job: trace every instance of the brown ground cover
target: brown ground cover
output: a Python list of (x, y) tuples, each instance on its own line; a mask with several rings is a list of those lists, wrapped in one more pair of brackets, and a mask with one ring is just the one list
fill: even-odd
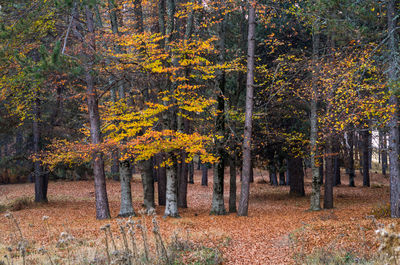
[[(371, 217), (373, 211), (382, 210), (389, 199), (388, 179), (372, 172), (372, 188), (361, 187), (363, 179), (357, 174), (355, 188), (347, 187), (347, 178), (342, 171), (342, 185), (334, 188), (335, 209), (316, 212), (307, 211), (309, 205), (310, 179), (306, 178), (306, 197), (298, 198), (289, 196), (289, 186), (275, 187), (260, 182), (262, 173), (266, 179), (266, 173), (257, 171), (255, 181), (251, 187), (249, 217), (237, 217), (235, 213), (224, 216), (209, 216), (212, 194), (212, 182), (207, 188), (200, 185), (200, 173), (196, 171), (195, 184), (189, 184), (188, 193), (188, 209), (180, 209), (181, 219), (160, 219), (161, 232), (167, 237), (174, 231), (189, 234), (191, 239), (212, 246), (219, 247), (222, 251), (225, 264), (293, 264), (302, 256), (321, 248), (326, 250), (345, 249), (357, 255), (367, 256), (375, 252), (377, 245), (374, 234), (376, 220)], [(119, 183), (112, 181), (106, 182), (113, 219), (98, 222), (95, 218), (94, 199), (94, 181), (60, 182), (49, 183), (49, 204), (33, 204), (26, 208), (12, 212), (19, 222), (23, 235), (37, 246), (46, 245), (51, 240), (55, 240), (62, 231), (68, 231), (75, 237), (95, 243), (104, 240), (100, 227), (109, 222), (117, 231), (117, 216), (119, 208)], [(24, 196), (32, 196), (34, 189), (33, 184), (0, 185), (0, 205)], [(13, 242), (13, 229), (3, 213), (0, 217), (0, 261), (4, 254), (4, 248)], [(132, 186), (134, 207), (137, 212), (141, 207), (142, 189), (139, 178), (136, 174)], [(226, 176), (225, 191), (226, 206), (228, 199), (228, 176)], [(388, 223), (397, 222), (388, 218), (381, 218), (379, 222)], [(160, 217), (163, 213), (163, 207), (156, 206), (156, 212)], [(42, 216), (48, 216), (48, 227), (42, 220)], [(150, 216), (145, 219), (150, 223)], [(238, 181), (238, 197), (240, 188)]]

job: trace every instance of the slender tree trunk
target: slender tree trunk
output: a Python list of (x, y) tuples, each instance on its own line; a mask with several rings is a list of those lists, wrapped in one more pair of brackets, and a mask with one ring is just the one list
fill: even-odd
[(304, 183), (303, 161), (301, 157), (292, 157), (288, 159), (288, 170), (291, 178), (290, 183), (290, 193), (291, 195), (300, 196), (305, 196)]
[(333, 157), (334, 165), (334, 186), (340, 185), (341, 184), (340, 171), (340, 159), (339, 161), (340, 146), (339, 135), (336, 135), (334, 138), (332, 149), (334, 152), (334, 159)]
[(289, 162), (287, 158), (286, 165), (286, 185), (289, 186), (290, 184), (290, 173), (288, 168), (288, 164)]
[(324, 175), (324, 160), (322, 156), (321, 156), (318, 158), (319, 162), (319, 171), (320, 185), (321, 185), (325, 182), (323, 181)]
[(237, 180), (236, 174), (237, 176), (236, 167), (236, 158), (234, 153), (233, 157), (232, 155), (229, 160), (230, 164), (230, 185), (229, 190), (230, 188), (229, 197), (229, 212), (232, 213), (236, 212), (237, 211), (236, 206), (236, 189), (237, 191), (236, 184), (236, 178)]
[(224, 198), (223, 194), (224, 186), (224, 179), (220, 177), (220, 176), (224, 174), (224, 163), (222, 162), (217, 162), (213, 167), (213, 192), (211, 209), (210, 214), (213, 215), (222, 215), (226, 214), (226, 212), (224, 204)]
[(115, 34), (118, 34), (118, 27), (117, 10), (117, 6), (115, 2), (115, 0), (108, 0), (108, 3), (110, 18), (112, 32)]
[(249, 182), (252, 183), (254, 183), (254, 170), (253, 163), (251, 163)]
[(320, 188), (321, 186), (319, 170), (317, 166), (317, 155), (318, 149), (317, 145), (318, 131), (317, 119), (318, 121), (317, 113), (318, 91), (318, 67), (317, 63), (320, 38), (319, 31), (319, 21), (315, 21), (313, 25), (313, 49), (312, 62), (313, 66), (312, 81), (311, 110), (310, 121), (311, 126), (310, 131), (310, 145), (312, 181), (312, 187), (310, 203), (310, 211), (317, 211), (321, 209), (320, 202)]
[(157, 161), (156, 157), (155, 155), (152, 159), (152, 170), (153, 178), (154, 182), (158, 182), (158, 176)]
[(154, 211), (155, 206), (154, 199), (154, 183), (153, 168), (153, 164), (152, 159), (148, 159), (150, 160), (141, 161), (140, 164), (141, 175), (143, 188), (144, 204), (147, 213), (152, 213), (150, 212)]
[(387, 137), (386, 132), (385, 132), (382, 137), (382, 146), (381, 157), (382, 169), (382, 173), (385, 177), (387, 174), (387, 167), (388, 163), (387, 152)]
[(178, 186), (177, 169), (177, 160), (175, 156), (171, 154), (172, 165), (167, 165), (166, 168), (167, 179), (166, 196), (166, 205), (164, 215), (164, 217), (179, 217), (178, 210), (178, 205), (177, 190)]
[(325, 192), (324, 197), (324, 209), (329, 209), (333, 208), (333, 190), (334, 170), (333, 159), (332, 152), (333, 154), (332, 145), (332, 139), (328, 139), (326, 147), (325, 164), (326, 168), (325, 173), (325, 184), (324, 188)]
[(161, 167), (161, 163), (163, 162), (163, 156), (161, 155), (157, 155), (158, 165), (159, 165), (158, 172), (158, 204), (161, 206), (166, 205), (166, 167)]
[(285, 180), (285, 174), (284, 169), (285, 165), (284, 163), (284, 159), (281, 159), (279, 165), (279, 185), (282, 186), (286, 185)]
[(372, 158), (373, 154), (372, 137), (372, 133), (369, 133), (368, 138), (368, 145), (369, 147), (368, 152), (369, 150), (368, 155), (368, 162), (369, 168), (371, 171), (372, 167)]
[[(117, 13), (117, 5), (115, 4), (115, 0), (108, 0), (109, 13), (111, 25), (112, 32), (116, 35), (119, 34), (118, 24)], [(112, 151), (112, 160), (111, 173), (113, 180), (118, 181), (120, 180), (119, 173), (119, 151), (120, 150), (116, 149)], [(111, 99), (114, 104), (116, 103), (116, 92), (114, 86), (111, 90)], [(112, 76), (109, 82), (113, 84), (113, 78)], [(100, 15), (99, 13), (99, 18), (101, 19)]]
[(336, 156), (335, 155), (334, 162), (334, 186), (336, 186), (341, 185), (340, 172), (340, 167), (339, 158)]
[[(166, 166), (167, 183), (166, 184), (166, 204), (164, 216), (179, 217), (178, 210), (178, 163), (177, 158), (175, 153), (171, 152), (167, 154), (171, 163)], [(173, 65), (177, 66), (177, 61), (173, 54), (169, 45), (174, 38), (175, 26), (175, 0), (166, 0), (166, 6), (167, 22), (165, 26), (165, 48), (167, 51), (172, 53), (170, 58)], [(165, 114), (164, 119), (164, 129), (168, 129), (174, 131), (176, 131), (180, 125), (177, 114), (178, 110), (175, 108), (174, 110), (170, 110)], [(169, 83), (169, 89), (173, 88), (175, 84)], [(165, 101), (162, 103), (167, 104)]]
[(118, 181), (120, 180), (119, 173), (119, 152), (118, 150), (114, 150), (113, 152), (112, 150), (112, 157), (111, 174), (114, 181)]
[(125, 160), (121, 162), (120, 163), (120, 176), (121, 196), (120, 194), (121, 200), (120, 211), (118, 216), (123, 217), (134, 216), (136, 215), (134, 211), (132, 203), (131, 186), (131, 165), (129, 160)]
[[(215, 85), (217, 93), (217, 116), (215, 122), (217, 134), (220, 138), (215, 139), (216, 144), (215, 147), (219, 161), (214, 164), (213, 169), (213, 194), (210, 214), (218, 215), (222, 215), (226, 214), (224, 203), (224, 173), (226, 157), (224, 148), (225, 140), (225, 82), (226, 84), (225, 75), (225, 71), (221, 70), (217, 70), (216, 84)], [(226, 15), (224, 15), (218, 27), (218, 33), (219, 37), (218, 46), (219, 54), (218, 59), (218, 63), (222, 65), (225, 61), (225, 47)]]
[(400, 218), (400, 192), (399, 157), (399, 136), (398, 113), (398, 101), (396, 93), (397, 89), (396, 83), (398, 80), (398, 39), (396, 27), (397, 27), (397, 19), (396, 0), (388, 0), (387, 15), (388, 13), (388, 23), (389, 43), (390, 57), (388, 73), (390, 96), (389, 104), (395, 107), (396, 111), (392, 116), (389, 123), (389, 147), (388, 152), (389, 156), (390, 176), (390, 195), (391, 217), (396, 218)]
[(352, 128), (349, 133), (348, 140), (349, 156), (348, 160), (349, 160), (349, 182), (349, 186), (351, 187), (355, 187), (355, 182), (354, 178), (355, 178), (354, 159), (354, 131)]
[(158, 16), (159, 30), (162, 35), (166, 34), (165, 33), (165, 0), (159, 0), (158, 3)]
[(201, 166), (202, 172), (202, 176), (201, 185), (204, 186), (208, 186), (208, 167), (206, 163), (202, 163)]
[(188, 170), (188, 165), (185, 161), (186, 157), (186, 153), (185, 152), (181, 152), (181, 164), (180, 162), (178, 166), (179, 166), (180, 170), (178, 170), (179, 174), (178, 183), (178, 207), (185, 208), (187, 208), (187, 200)]
[(238, 216), (247, 216), (248, 212), (250, 185), (251, 157), (251, 148), (252, 126), (253, 102), (254, 86), (254, 70), (255, 48), (255, 7), (256, 3), (252, 1), (249, 1), (249, 12), (248, 21), (249, 25), (248, 36), (248, 46), (247, 69), (246, 94), (245, 128), (244, 130), (243, 153), (243, 161), (242, 172), (243, 180), (241, 186), (241, 191), (238, 212)]
[[(143, 16), (142, 1), (140, 0), (133, 0), (134, 6), (134, 14), (135, 22), (134, 27), (136, 31), (137, 32), (142, 33), (144, 30)], [(160, 2), (162, 2), (161, 0)]]
[(193, 160), (189, 163), (188, 168), (189, 166), (189, 182), (187, 183), (191, 184), (194, 184), (194, 162)]
[(370, 145), (369, 138), (369, 134), (370, 134), (368, 129), (364, 129), (366, 130), (362, 131), (362, 142), (363, 140), (362, 147), (363, 153), (362, 157), (363, 161), (362, 166), (363, 164), (363, 186), (368, 187), (370, 187), (370, 183), (369, 166), (369, 160), (370, 162), (369, 155), (369, 143)]
[(272, 168), (269, 172), (271, 183), (274, 186), (278, 186), (277, 175), (276, 170), (275, 172), (275, 167), (273, 170)]
[[(89, 59), (85, 66), (85, 75), (87, 87), (86, 92), (89, 116), (90, 128), (90, 132), (92, 144), (97, 145), (102, 142), (100, 127), (100, 116), (98, 106), (97, 92), (94, 85), (94, 80), (91, 72), (93, 68), (95, 44), (95, 36), (93, 18), (93, 13), (86, 5), (85, 8), (89, 39), (89, 47), (86, 49), (89, 50), (88, 59)], [(95, 187), (96, 209), (96, 215), (97, 219), (106, 219), (110, 217), (106, 187), (103, 156), (101, 153), (97, 152), (93, 156), (93, 168)]]
[[(34, 163), (35, 188), (35, 202), (46, 202), (48, 201), (47, 197), (48, 175), (43, 172), (41, 162), (37, 159)], [(41, 137), (40, 122), (41, 118), (40, 103), (40, 99), (37, 97), (34, 102), (33, 110), (34, 114), (33, 121), (33, 138), (34, 152), (36, 156), (41, 152)]]

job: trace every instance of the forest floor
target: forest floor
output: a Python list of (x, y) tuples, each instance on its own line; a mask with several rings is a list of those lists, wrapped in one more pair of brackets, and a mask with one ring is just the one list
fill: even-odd
[[(322, 250), (326, 252), (343, 250), (348, 254), (365, 257), (373, 254), (378, 244), (375, 238), (376, 222), (372, 215), (386, 210), (389, 194), (388, 179), (376, 173), (371, 173), (371, 188), (362, 188), (362, 177), (357, 175), (355, 188), (348, 187), (347, 177), (342, 171), (342, 185), (334, 188), (334, 209), (315, 212), (309, 212), (309, 196), (311, 189), (311, 181), (308, 176), (305, 181), (306, 197), (289, 197), (289, 187), (285, 186), (274, 187), (262, 181), (262, 175), (267, 179), (266, 173), (255, 170), (255, 181), (251, 186), (249, 217), (238, 217), (234, 213), (223, 216), (210, 216), (209, 212), (212, 198), (212, 176), (210, 171), (209, 186), (200, 186), (200, 172), (196, 171), (195, 184), (189, 184), (188, 193), (188, 209), (180, 209), (181, 218), (175, 219), (169, 218), (165, 219), (159, 218), (161, 231), (167, 238), (174, 231), (189, 235), (192, 240), (217, 247), (223, 252), (224, 264), (286, 264), (303, 263), (308, 255)], [(75, 237), (94, 242), (96, 246), (105, 238), (99, 227), (109, 223), (117, 231), (117, 217), (119, 209), (119, 183), (109, 180), (107, 184), (112, 220), (99, 221), (95, 220), (94, 195), (94, 181), (58, 182), (49, 182), (49, 204), (32, 204), (13, 213), (20, 225), (23, 235), (36, 246), (47, 245), (52, 240), (56, 240), (61, 231), (67, 231)], [(0, 205), (24, 196), (33, 196), (34, 184), (0, 185)], [(3, 213), (0, 217), (0, 261), (4, 255), (4, 248), (12, 243), (15, 232)], [(137, 212), (142, 207), (142, 189), (139, 176), (135, 174), (132, 186), (133, 203)], [(226, 175), (225, 192), (226, 206), (228, 205), (229, 177)], [(380, 218), (377, 222), (390, 223), (397, 221), (389, 218)], [(157, 215), (162, 216), (165, 207), (156, 206)], [(41, 220), (44, 215), (50, 217), (45, 221)], [(151, 217), (146, 217), (146, 222), (151, 223)], [(238, 181), (238, 198), (240, 191), (240, 185)]]

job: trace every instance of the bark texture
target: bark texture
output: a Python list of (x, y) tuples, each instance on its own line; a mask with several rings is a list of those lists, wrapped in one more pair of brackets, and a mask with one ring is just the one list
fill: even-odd
[[(40, 161), (36, 160), (34, 163), (35, 190), (35, 202), (47, 202), (48, 175), (43, 172), (43, 169)], [(38, 155), (41, 151), (41, 133), (40, 122), (41, 118), (40, 105), (40, 99), (37, 97), (35, 100), (33, 108), (34, 115), (33, 120), (33, 135), (34, 153)]]
[(325, 173), (324, 194), (324, 209), (332, 209), (333, 207), (333, 188), (334, 172), (334, 168), (332, 150), (332, 140), (330, 139), (329, 138), (326, 149), (325, 161), (326, 170), (325, 168)]
[(290, 176), (290, 193), (291, 195), (300, 196), (305, 196), (304, 183), (303, 158), (299, 157), (292, 157), (288, 159), (288, 169)]
[(177, 171), (177, 164), (176, 157), (172, 157), (171, 159), (172, 161), (172, 165), (167, 165), (166, 168), (167, 181), (166, 192), (166, 205), (164, 215), (164, 217), (179, 217), (178, 210), (178, 205), (177, 190), (178, 186)]
[[(87, 48), (86, 46), (87, 53), (86, 55), (88, 60), (85, 64), (85, 77), (87, 86), (86, 91), (87, 101), (89, 116), (91, 141), (94, 145), (102, 143), (102, 140), (100, 126), (100, 116), (98, 106), (97, 92), (94, 83), (94, 79), (92, 75), (95, 47), (95, 31), (94, 27), (93, 14), (89, 7), (85, 5), (86, 20), (89, 43)], [(96, 215), (97, 219), (105, 219), (110, 218), (110, 214), (107, 195), (105, 177), (103, 155), (97, 151), (93, 156), (93, 168), (95, 187), (96, 211)]]
[(149, 213), (153, 212), (155, 207), (154, 196), (154, 183), (153, 168), (153, 164), (152, 159), (148, 159), (150, 160), (142, 161), (140, 162), (140, 166), (143, 189), (144, 205), (146, 209), (146, 212)]
[[(390, 120), (389, 125), (389, 151), (388, 149), (390, 172), (390, 199), (391, 217), (398, 218), (400, 217), (400, 192), (399, 157), (399, 139), (398, 112), (396, 111)], [(398, 80), (398, 37), (396, 28), (397, 26), (397, 19), (396, 0), (388, 0), (387, 12), (388, 22), (389, 44), (390, 57), (388, 73), (389, 87), (390, 91), (392, 94), (388, 104), (394, 105), (398, 111), (398, 99), (394, 92), (397, 90), (396, 83)]]
[(236, 178), (237, 173), (236, 168), (236, 156), (234, 153), (234, 155), (230, 157), (230, 177), (229, 196), (229, 212), (232, 213), (237, 212), (236, 203), (236, 192), (237, 188), (236, 186), (236, 182), (237, 176)]
[(248, 21), (249, 25), (248, 34), (248, 42), (247, 65), (246, 95), (245, 125), (244, 133), (243, 148), (242, 182), (241, 187), (241, 191), (239, 203), (238, 214), (240, 216), (247, 216), (248, 214), (249, 195), (250, 189), (250, 173), (252, 165), (251, 164), (251, 147), (252, 125), (253, 108), (254, 80), (254, 70), (255, 48), (255, 2), (251, 1), (249, 4), (249, 10)]
[(370, 134), (368, 129), (365, 129), (365, 130), (361, 132), (362, 138), (362, 156), (363, 176), (363, 186), (368, 187), (370, 187), (370, 176), (369, 172), (370, 166), (369, 167), (370, 161), (370, 150), (369, 152), (370, 147), (370, 143), (369, 138)]
[(355, 187), (355, 182), (354, 178), (355, 178), (354, 159), (354, 130), (350, 130), (347, 141), (348, 145), (349, 153), (348, 161), (349, 165), (348, 175), (349, 173), (349, 186), (351, 187)]
[(208, 168), (207, 164), (202, 163), (201, 165), (202, 175), (201, 185), (204, 186), (208, 186)]
[(125, 161), (120, 162), (120, 182), (121, 190), (120, 194), (121, 200), (120, 211), (118, 216), (122, 217), (135, 216), (135, 214), (132, 203), (131, 186), (131, 164), (129, 160), (125, 160)]
[(224, 163), (220, 161), (220, 162), (215, 163), (213, 167), (213, 192), (211, 209), (210, 214), (215, 215), (222, 215), (226, 214), (226, 212), (224, 204), (224, 198), (223, 194), (224, 186), (224, 178), (219, 177), (224, 174)]
[(178, 164), (180, 170), (178, 170), (179, 174), (177, 175), (179, 176), (178, 181), (178, 207), (185, 208), (187, 208), (187, 200), (188, 170), (188, 165), (185, 161), (186, 155), (183, 151), (182, 156), (181, 163)]
[(166, 167), (161, 167), (161, 165), (163, 161), (163, 156), (161, 155), (157, 155), (158, 172), (158, 203), (161, 207), (162, 206), (166, 205)]
[(318, 149), (317, 145), (318, 131), (317, 119), (318, 121), (317, 113), (318, 91), (318, 68), (317, 64), (319, 45), (320, 40), (319, 29), (319, 23), (317, 20), (313, 25), (313, 36), (312, 34), (313, 42), (313, 49), (312, 60), (313, 64), (312, 83), (311, 111), (310, 120), (311, 127), (310, 130), (310, 155), (311, 161), (312, 183), (312, 188), (310, 202), (310, 211), (317, 211), (321, 209), (320, 202), (320, 190), (321, 184), (319, 170), (317, 166), (317, 155)]

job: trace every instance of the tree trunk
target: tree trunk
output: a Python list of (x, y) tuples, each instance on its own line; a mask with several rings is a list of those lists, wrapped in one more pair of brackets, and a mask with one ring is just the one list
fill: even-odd
[(213, 192), (211, 209), (210, 214), (213, 215), (222, 215), (226, 214), (226, 212), (224, 204), (224, 198), (223, 194), (224, 188), (224, 177), (223, 179), (224, 171), (224, 162), (222, 161), (218, 161), (213, 167)]
[(112, 160), (111, 171), (112, 179), (116, 181), (118, 181), (120, 180), (119, 175), (119, 150), (116, 150), (112, 151)]
[(248, 21), (249, 25), (248, 36), (248, 44), (247, 67), (246, 95), (245, 124), (243, 146), (243, 157), (242, 174), (243, 180), (241, 186), (241, 191), (238, 212), (238, 216), (248, 216), (248, 211), (250, 184), (251, 158), (251, 148), (252, 126), (253, 107), (254, 81), (254, 70), (255, 48), (255, 7), (256, 3), (252, 1), (249, 1), (249, 10)]
[(110, 17), (111, 28), (113, 33), (116, 34), (118, 34), (118, 27), (117, 10), (117, 6), (115, 2), (115, 0), (108, 0), (108, 4)]
[(230, 157), (229, 162), (230, 160), (230, 173), (229, 200), (229, 212), (232, 213), (236, 212), (237, 211), (236, 206), (236, 174), (237, 176), (236, 167), (236, 160), (235, 153), (234, 155)]
[(318, 133), (318, 127), (317, 122), (318, 118), (317, 113), (318, 91), (318, 78), (319, 70), (317, 62), (318, 58), (319, 42), (320, 42), (319, 27), (318, 20), (313, 25), (312, 39), (313, 43), (313, 47), (312, 62), (313, 66), (312, 81), (311, 110), (310, 121), (311, 126), (310, 131), (310, 155), (311, 161), (312, 183), (312, 188), (310, 202), (310, 211), (317, 211), (321, 209), (320, 202), (320, 188), (321, 186), (319, 170), (317, 166), (317, 155), (318, 149), (317, 145)]
[(387, 156), (387, 136), (385, 132), (382, 138), (382, 148), (381, 157), (382, 169), (382, 173), (385, 177), (387, 174), (388, 159)]
[[(92, 144), (97, 145), (101, 143), (102, 141), (100, 126), (100, 118), (98, 106), (97, 92), (94, 85), (93, 77), (91, 72), (93, 68), (95, 43), (95, 36), (93, 18), (93, 14), (87, 5), (85, 6), (87, 25), (88, 29), (89, 45), (87, 48), (90, 52), (88, 60), (85, 65), (85, 74), (87, 86), (86, 92), (90, 125), (90, 132)], [(97, 152), (93, 156), (93, 168), (95, 187), (96, 209), (96, 215), (97, 219), (106, 219), (110, 217), (106, 187), (103, 156), (101, 153)]]
[(285, 168), (285, 164), (283, 163), (285, 163), (284, 159), (281, 159), (279, 165), (279, 185), (282, 186), (286, 185), (285, 180), (285, 174), (284, 170)]
[(188, 164), (185, 162), (186, 156), (185, 152), (181, 152), (181, 164), (180, 162), (178, 166), (179, 166), (180, 170), (178, 170), (179, 174), (178, 175), (178, 207), (185, 208), (187, 208), (187, 195), (188, 175)]
[(143, 188), (144, 204), (147, 213), (152, 213), (150, 212), (154, 211), (155, 206), (154, 199), (154, 183), (153, 168), (153, 164), (152, 159), (148, 159), (150, 160), (140, 161), (141, 169), (140, 167)]
[(368, 147), (369, 145), (368, 152), (369, 150), (368, 155), (368, 162), (369, 168), (371, 171), (372, 167), (372, 157), (373, 153), (372, 138), (372, 133), (369, 133), (368, 138)]
[[(141, 33), (144, 31), (143, 15), (142, 2), (141, 0), (135, 0), (133, 1), (134, 5), (134, 14), (135, 22), (134, 27), (136, 32)], [(162, 2), (161, 0), (160, 2)]]
[(158, 155), (156, 156), (158, 167), (158, 205), (162, 206), (166, 205), (166, 168), (165, 166), (161, 167), (161, 165), (163, 161), (163, 157), (162, 155)]
[[(216, 131), (217, 135), (221, 138), (215, 138), (215, 148), (219, 161), (214, 164), (213, 169), (213, 194), (210, 214), (217, 215), (222, 215), (226, 214), (224, 203), (224, 173), (226, 156), (224, 148), (225, 140), (225, 82), (226, 84), (225, 75), (225, 71), (221, 70), (217, 70), (216, 85), (215, 83), (217, 94), (217, 115), (215, 123)], [(221, 65), (225, 63), (225, 44), (226, 18), (224, 14), (218, 28), (218, 36), (219, 34), (218, 47), (219, 52), (218, 61)]]
[(396, 218), (400, 218), (400, 188), (399, 155), (399, 137), (398, 114), (398, 101), (396, 93), (397, 91), (397, 87), (396, 83), (398, 80), (398, 39), (396, 27), (397, 27), (397, 19), (396, 0), (388, 0), (388, 11), (387, 9), (388, 19), (389, 45), (390, 57), (388, 73), (389, 87), (391, 95), (390, 97), (389, 104), (395, 107), (396, 111), (391, 118), (389, 124), (389, 148), (388, 155), (389, 153), (390, 179), (390, 195), (391, 217)]
[(289, 186), (290, 184), (290, 173), (288, 168), (288, 164), (289, 162), (287, 158), (286, 165), (287, 163), (286, 170), (286, 185)]
[(318, 174), (319, 172), (320, 185), (321, 185), (325, 182), (323, 181), (324, 175), (324, 160), (322, 156), (321, 156), (318, 158), (319, 162), (319, 170)]
[(201, 165), (200, 156), (198, 159), (197, 166), (197, 170), (201, 170)]
[(157, 161), (156, 157), (155, 155), (152, 159), (152, 168), (153, 182), (158, 182), (158, 176)]
[[(34, 163), (35, 188), (35, 202), (48, 202), (47, 195), (48, 179), (48, 175), (43, 172), (41, 163), (39, 160), (35, 160)], [(33, 121), (33, 139), (34, 151), (35, 155), (39, 155), (41, 151), (41, 137), (40, 122), (41, 118), (40, 103), (40, 99), (37, 97), (34, 102), (33, 110), (34, 114)]]
[(254, 170), (253, 163), (251, 163), (250, 174), (249, 181), (250, 183), (254, 183)]
[(278, 186), (277, 175), (275, 169), (270, 169), (272, 170), (269, 170), (270, 179), (271, 181), (271, 185), (276, 186)]
[(369, 158), (369, 143), (370, 145), (369, 138), (369, 134), (370, 134), (368, 129), (364, 129), (366, 130), (362, 131), (362, 147), (363, 153), (362, 157), (363, 161), (362, 165), (363, 167), (363, 186), (368, 187), (370, 187), (370, 183), (369, 166), (370, 159)]
[(334, 160), (332, 153), (333, 153), (332, 146), (332, 140), (328, 139), (326, 147), (325, 164), (326, 167), (325, 172), (325, 184), (324, 188), (325, 192), (324, 197), (324, 209), (332, 209), (333, 207), (333, 189), (334, 171), (333, 158)]
[(202, 178), (201, 185), (204, 186), (208, 186), (208, 167), (206, 163), (202, 163), (201, 165), (202, 171)]
[(121, 195), (120, 193), (121, 200), (120, 211), (118, 216), (123, 217), (134, 216), (136, 215), (134, 211), (132, 203), (131, 186), (131, 165), (129, 160), (125, 160), (121, 162), (120, 163), (120, 177)]
[(178, 186), (177, 180), (178, 182), (177, 175), (177, 160), (175, 156), (176, 155), (171, 154), (172, 165), (167, 165), (166, 168), (167, 181), (166, 192), (166, 205), (164, 215), (164, 217), (179, 217), (178, 211), (177, 190)]
[(189, 182), (187, 183), (191, 184), (194, 184), (194, 162), (193, 160), (189, 163), (188, 167), (189, 165)]
[(290, 176), (290, 193), (291, 195), (300, 196), (305, 196), (304, 183), (303, 158), (299, 157), (292, 157), (288, 159), (288, 169)]
[(337, 153), (334, 158), (334, 177), (335, 183), (334, 181), (334, 186), (340, 185), (341, 184), (340, 171), (340, 165), (339, 156)]
[(349, 153), (348, 161), (349, 167), (349, 186), (351, 187), (355, 187), (355, 182), (354, 178), (355, 178), (354, 159), (354, 131), (352, 128), (349, 133), (348, 140), (347, 138)]
[[(112, 158), (111, 173), (113, 180), (118, 181), (120, 180), (119, 175), (119, 152), (118, 148), (112, 151)], [(111, 96), (111, 100), (115, 105), (116, 101), (116, 95), (115, 88), (111, 88), (110, 92)], [(110, 84), (111, 83), (114, 81), (110, 80)]]

